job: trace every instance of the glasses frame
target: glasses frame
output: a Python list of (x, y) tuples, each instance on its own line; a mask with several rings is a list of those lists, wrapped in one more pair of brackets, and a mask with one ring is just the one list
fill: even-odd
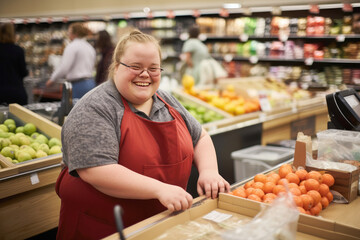
[[(153, 75), (154, 73), (150, 71), (146, 68), (142, 68), (142, 69), (139, 67), (135, 66), (131, 66), (126, 64), (122, 62), (118, 62), (122, 65), (126, 67), (138, 75), (142, 74), (144, 71), (148, 71), (147, 72), (150, 76), (155, 77), (159, 76), (164, 69), (162, 68), (153, 68), (155, 69), (159, 69), (160, 71), (158, 75)], [(140, 68), (139, 70), (133, 69), (135, 68)], [(141, 71), (138, 73), (136, 72)]]

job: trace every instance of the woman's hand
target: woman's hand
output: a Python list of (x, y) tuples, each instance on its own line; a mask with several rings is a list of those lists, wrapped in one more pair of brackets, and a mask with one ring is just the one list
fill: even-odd
[(158, 199), (161, 203), (163, 205), (169, 210), (172, 212), (175, 211), (185, 210), (190, 208), (192, 204), (193, 199), (192, 196), (183, 189), (180, 187), (172, 185), (166, 184), (165, 183), (165, 187), (162, 187), (157, 194), (158, 198)]
[(219, 192), (229, 192), (230, 190), (230, 185), (217, 171), (213, 170), (205, 170), (200, 173), (197, 185), (197, 190), (199, 195), (206, 195), (206, 197), (216, 198), (218, 196)]

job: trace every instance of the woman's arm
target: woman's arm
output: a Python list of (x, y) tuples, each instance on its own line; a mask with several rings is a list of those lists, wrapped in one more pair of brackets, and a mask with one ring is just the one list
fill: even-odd
[(197, 190), (200, 196), (205, 194), (208, 197), (216, 198), (219, 192), (230, 192), (230, 185), (224, 178), (219, 175), (216, 154), (214, 146), (212, 141), (208, 133), (202, 128), (202, 132), (194, 151), (194, 160), (196, 165), (199, 172), (199, 177), (197, 185)]

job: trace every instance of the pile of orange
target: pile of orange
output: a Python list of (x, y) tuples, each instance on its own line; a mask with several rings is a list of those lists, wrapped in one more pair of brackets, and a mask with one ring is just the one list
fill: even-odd
[(240, 197), (266, 203), (270, 203), (283, 192), (287, 192), (287, 189), (292, 193), (294, 201), (299, 211), (311, 215), (317, 215), (331, 203), (333, 199), (333, 195), (330, 191), (330, 187), (335, 183), (334, 177), (330, 174), (317, 171), (312, 171), (308, 172), (307, 170), (303, 169), (294, 170), (290, 164), (283, 164), (279, 169), (278, 173), (272, 172), (266, 175), (264, 174), (258, 174), (254, 176), (254, 179), (232, 191), (230, 194)]

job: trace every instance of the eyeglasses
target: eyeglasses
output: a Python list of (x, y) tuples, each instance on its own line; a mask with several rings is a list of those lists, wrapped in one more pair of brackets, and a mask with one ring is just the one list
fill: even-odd
[(143, 73), (145, 71), (147, 71), (150, 76), (155, 77), (160, 75), (160, 74), (163, 70), (163, 68), (159, 68), (153, 67), (147, 68), (149, 69), (139, 67), (137, 66), (130, 66), (125, 64), (121, 62), (120, 63), (120, 64), (128, 68), (134, 73), (137, 75), (139, 75)]

